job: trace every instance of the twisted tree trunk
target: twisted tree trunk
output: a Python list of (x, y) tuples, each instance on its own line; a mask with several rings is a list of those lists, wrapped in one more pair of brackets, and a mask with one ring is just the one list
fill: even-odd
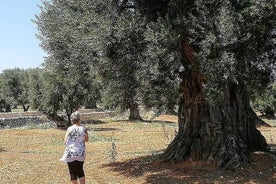
[(255, 122), (259, 119), (252, 110), (249, 104), (248, 96), (245, 89), (242, 84), (237, 84), (230, 81), (227, 85), (223, 100), (222, 100), (211, 106), (207, 103), (204, 96), (203, 85), (205, 79), (203, 75), (199, 73), (197, 64), (194, 57), (192, 48), (182, 40), (181, 45), (183, 56), (183, 64), (186, 69), (179, 74), (182, 80), (180, 84), (180, 101), (178, 115), (179, 131), (175, 138), (165, 151), (161, 156), (161, 160), (166, 161), (182, 161), (191, 158), (194, 160), (207, 160), (217, 162), (220, 168), (225, 169), (236, 167), (241, 163), (249, 161), (249, 154), (254, 151), (268, 151), (269, 149), (265, 139), (255, 127)]
[(143, 120), (140, 115), (138, 103), (134, 101), (135, 102), (131, 102), (130, 105), (129, 110), (130, 114), (129, 116), (129, 120), (134, 121), (143, 121)]

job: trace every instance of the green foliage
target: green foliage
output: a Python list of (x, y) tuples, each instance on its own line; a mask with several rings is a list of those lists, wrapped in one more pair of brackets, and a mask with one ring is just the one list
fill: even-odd
[[(67, 1), (52, 0), (43, 2), (40, 13), (34, 21), (37, 25), (39, 32), (38, 36), (44, 49), (49, 55), (45, 63), (45, 67), (47, 75), (43, 85), (43, 97), (46, 101), (43, 107), (56, 110), (65, 108), (69, 112), (84, 104), (94, 106), (101, 98), (103, 107), (127, 109), (135, 100), (149, 107), (156, 107), (160, 110), (172, 110), (177, 102), (177, 70), (182, 62), (184, 69), (189, 69), (189, 66), (185, 65), (180, 55), (178, 41), (180, 36), (185, 36), (190, 45), (194, 48), (196, 58), (201, 71), (207, 78), (206, 91), (208, 99), (213, 99), (221, 96), (227, 83), (231, 81), (245, 86), (252, 94), (263, 89), (270, 81), (273, 68), (275, 64), (275, 41), (273, 41), (273, 35), (275, 31), (275, 7), (272, 1), (257, 0), (249, 1), (219, 1), (213, 0), (207, 1), (199, 0), (193, 1), (169, 0), (163, 1), (151, 0), (131, 1), (127, 0), (121, 1), (106, 0), (108, 1), (73, 0)], [(32, 104), (38, 103), (33, 100)]]
[(0, 75), (0, 112), (6, 112), (4, 111), (8, 112), (11, 111), (10, 104), (7, 103), (9, 102), (7, 102), (4, 90), (4, 82), (3, 77), (4, 76)]
[[(163, 21), (155, 22), (148, 22), (152, 19), (156, 19), (157, 13), (154, 16), (144, 17), (143, 11), (140, 11), (142, 7), (151, 7), (148, 3), (141, 2), (135, 5), (140, 8), (133, 9), (133, 3), (125, 1), (118, 5), (119, 12), (114, 10), (113, 15), (113, 21), (111, 33), (107, 40), (106, 54), (107, 60), (101, 63), (104, 69), (101, 74), (105, 83), (105, 89), (103, 97), (103, 101), (107, 107), (119, 107), (123, 110), (127, 109), (135, 100), (147, 107), (157, 107), (161, 112), (163, 110), (172, 112), (177, 100), (177, 77), (175, 71), (179, 64), (174, 59), (176, 51), (175, 46), (176, 44), (170, 35), (170, 29), (165, 27), (168, 23), (163, 25)], [(159, 28), (164, 25), (163, 29)], [(170, 48), (166, 48), (169, 44)], [(151, 4), (154, 2), (147, 2)]]
[[(148, 106), (156, 106), (161, 109), (173, 109), (176, 102), (176, 75), (173, 71), (177, 65), (171, 65), (174, 55), (168, 52), (162, 53), (164, 50), (145, 50), (150, 48), (151, 37), (150, 33), (145, 33), (147, 21), (133, 8), (126, 8), (123, 2), (111, 3), (114, 1), (79, 1), (75, 0), (69, 1), (61, 1), (53, 0), (44, 2), (42, 6), (40, 15), (36, 16), (35, 24), (36, 22), (39, 32), (38, 37), (42, 43), (42, 47), (49, 53), (49, 57), (45, 63), (46, 68), (54, 78), (51, 82), (58, 81), (59, 89), (59, 94), (56, 101), (64, 105), (51, 108), (49, 102), (44, 108), (56, 109), (57, 108), (64, 108), (70, 110), (75, 108), (79, 105), (88, 103), (94, 104), (101, 96), (104, 107), (113, 108), (127, 109), (136, 101), (142, 102)], [(168, 29), (164, 28), (155, 35), (161, 34), (167, 42), (174, 43), (170, 40)], [(166, 49), (164, 43), (158, 42), (152, 42), (156, 49), (162, 48)], [(147, 72), (151, 64), (155, 66), (154, 73), (151, 77)], [(159, 30), (157, 24), (151, 26), (148, 30), (152, 29)], [(148, 6), (147, 3), (138, 6)], [(101, 81), (99, 80), (98, 73), (101, 77)], [(99, 84), (99, 81), (103, 83), (103, 86)], [(103, 91), (99, 94), (102, 87)], [(47, 90), (43, 93), (48, 94)], [(165, 34), (161, 33), (165, 30)], [(51, 87), (48, 91), (52, 91)]]
[[(168, 41), (177, 43), (180, 35), (186, 37), (188, 42), (195, 52), (195, 56), (200, 68), (201, 72), (206, 75), (207, 80), (206, 87), (207, 98), (211, 102), (220, 97), (221, 97), (229, 81), (237, 83), (246, 87), (248, 91), (252, 94), (258, 91), (262, 91), (272, 78), (273, 68), (275, 71), (275, 39), (273, 42), (273, 37), (275, 37), (275, 3), (272, 1), (257, 0), (249, 1), (230, 1), (226, 0), (220, 1), (213, 0), (207, 1), (200, 0), (192, 1), (188, 1), (174, 0), (161, 2), (153, 0), (134, 1), (137, 6), (137, 10), (146, 18), (150, 25), (156, 23), (156, 28), (151, 31), (151, 36), (149, 36), (149, 46), (155, 45), (146, 51), (149, 53), (147, 58), (159, 58), (151, 50), (162, 53), (164, 57), (167, 53), (167, 56), (176, 56), (171, 48), (173, 46)], [(190, 69), (177, 57), (169, 57), (174, 59), (176, 63), (182, 63), (185, 70)], [(171, 33), (166, 37), (161, 36), (167, 33)], [(158, 29), (162, 30), (161, 35)], [(154, 34), (159, 35), (154, 38)], [(155, 47), (158, 42), (159, 47)], [(149, 67), (150, 70), (155, 67)], [(178, 51), (176, 47), (174, 51)]]
[(24, 111), (27, 111), (29, 106), (29, 102), (28, 85), (28, 75), (26, 70), (22, 70), (17, 68), (16, 69), (12, 69), (4, 70), (1, 74), (1, 92), (0, 90), (1, 98), (2, 108), (5, 106), (14, 107), (18, 105), (22, 106), (24, 109)]
[(186, 36), (188, 41), (195, 51), (195, 55), (200, 67), (201, 72), (205, 74), (207, 79), (206, 92), (210, 100), (220, 96), (224, 90), (228, 81), (233, 81), (242, 85), (245, 85), (249, 92), (253, 89), (260, 90), (270, 82), (273, 65), (275, 68), (275, 42), (273, 42), (273, 29), (275, 29), (275, 4), (271, 1), (260, 1), (256, 0), (252, 1), (217, 1), (213, 0), (207, 1), (200, 0), (192, 1), (184, 1), (174, 0), (170, 2), (168, 9), (169, 18), (174, 30), (180, 35)]
[(92, 20), (91, 14), (96, 5), (90, 1), (54, 1), (45, 1), (41, 9), (41, 13), (34, 22), (37, 24), (39, 31), (38, 38), (41, 40), (43, 49), (48, 52), (49, 56), (45, 62), (45, 66), (47, 71), (45, 75), (44, 96), (45, 103), (43, 106), (43, 110), (47, 112), (55, 113), (59, 110), (65, 109), (68, 116), (82, 105), (86, 104), (93, 99), (96, 101), (99, 96), (97, 93), (92, 95), (90, 94), (99, 88), (98, 81), (92, 81), (94, 77), (92, 76), (94, 67), (93, 66), (97, 58), (97, 52), (99, 48), (95, 47), (98, 40), (93, 38), (97, 38), (98, 33), (101, 34), (97, 28), (99, 28), (100, 22), (95, 16)]
[(54, 114), (58, 112), (58, 110), (62, 109), (62, 91), (64, 91), (63, 88), (62, 81), (58, 80), (58, 77), (53, 74), (49, 72), (43, 72), (42, 77), (43, 82), (42, 85), (42, 98), (39, 109), (48, 114)]
[(254, 109), (261, 112), (262, 114), (266, 115), (270, 115), (274, 116), (274, 115), (276, 111), (276, 84), (274, 81), (274, 83), (268, 86), (262, 94), (258, 95), (257, 94), (252, 102), (252, 104)]
[(126, 17), (117, 17), (116, 24), (114, 26), (110, 37), (108, 37), (108, 43), (106, 47), (106, 52), (107, 60), (99, 64), (103, 69), (100, 73), (102, 77), (103, 81), (105, 85), (105, 90), (104, 94), (103, 99), (106, 105), (113, 108), (119, 107), (122, 111), (128, 109), (133, 102), (138, 100), (138, 91), (140, 87), (140, 82), (137, 73), (140, 69), (140, 64), (142, 60), (142, 53), (145, 47), (145, 44), (143, 38), (143, 24), (138, 23), (140, 20), (131, 15), (126, 15)]
[(41, 107), (42, 107), (41, 104), (43, 104), (43, 90), (42, 92), (43, 86), (43, 78), (42, 78), (44, 71), (43, 69), (38, 69), (38, 68), (36, 69), (32, 69), (28, 70), (29, 80), (28, 85), (28, 89), (30, 105), (31, 105), (32, 109), (35, 109), (42, 110)]
[(147, 43), (146, 48), (143, 53), (144, 55), (144, 59), (141, 63), (141, 70), (138, 72), (142, 83), (141, 91), (143, 92), (142, 99), (143, 103), (148, 107), (157, 107), (158, 111), (169, 112), (173, 112), (174, 108), (177, 103), (178, 93), (178, 83), (177, 72), (179, 65), (178, 41), (174, 36), (171, 25), (166, 18), (164, 19), (161, 18), (156, 21), (148, 23), (146, 29), (144, 33), (145, 39)]
[(152, 21), (156, 21), (157, 20), (161, 17), (165, 17), (168, 12), (168, 8), (167, 8), (170, 1), (171, 0), (161, 0), (163, 1), (157, 0), (137, 0), (135, 1), (134, 1), (138, 11), (144, 16), (146, 17), (148, 22)]

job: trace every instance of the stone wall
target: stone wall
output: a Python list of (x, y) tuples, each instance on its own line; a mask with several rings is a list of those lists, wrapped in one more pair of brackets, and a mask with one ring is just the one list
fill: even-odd
[[(66, 124), (66, 121), (64, 122), (54, 122), (48, 119), (46, 116), (39, 112), (26, 112), (22, 113), (0, 113), (0, 129), (9, 128), (15, 128), (22, 127), (28, 125), (37, 125), (45, 128), (52, 127), (64, 128)], [(82, 123), (85, 123), (90, 121), (88, 120), (96, 120), (101, 119), (108, 118), (112, 117), (116, 115), (116, 113), (112, 111), (107, 111), (109, 112), (81, 112), (82, 119), (81, 117)], [(65, 114), (58, 114), (61, 116), (66, 120)]]
[(20, 117), (16, 117), (4, 118), (0, 118), (0, 128), (14, 128), (21, 127), (27, 125), (31, 125), (47, 123), (47, 121), (40, 116), (24, 116)]

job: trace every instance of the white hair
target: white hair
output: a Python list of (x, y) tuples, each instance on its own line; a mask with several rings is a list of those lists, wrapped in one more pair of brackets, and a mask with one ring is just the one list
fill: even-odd
[(76, 112), (72, 113), (70, 117), (71, 123), (76, 123), (80, 121), (80, 114), (77, 110)]

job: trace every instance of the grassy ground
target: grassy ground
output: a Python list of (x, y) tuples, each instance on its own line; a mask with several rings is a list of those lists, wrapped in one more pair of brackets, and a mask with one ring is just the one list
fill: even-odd
[[(156, 162), (157, 155), (163, 151), (172, 140), (177, 129), (176, 116), (162, 116), (150, 123), (121, 121), (110, 121), (106, 120), (100, 121), (96, 124), (86, 124), (89, 129), (90, 140), (87, 144), (87, 158), (85, 164), (86, 179), (88, 184), (115, 184), (119, 183), (123, 184), (127, 183), (140, 184), (145, 183), (158, 184), (213, 183), (271, 183), (276, 182), (276, 165), (275, 161), (271, 155), (263, 153), (254, 153), (251, 158), (252, 162), (245, 167), (242, 167), (234, 171), (218, 171), (215, 166), (210, 163), (189, 161), (177, 164), (163, 163)], [(30, 128), (11, 129), (0, 130), (0, 178), (1, 184), (59, 184), (70, 183), (67, 166), (59, 160), (62, 155), (64, 150), (63, 139), (65, 132), (64, 130), (50, 129), (38, 129), (34, 127)], [(260, 127), (260, 129), (270, 144), (272, 145), (276, 143), (276, 127)], [(116, 148), (112, 149), (112, 142), (114, 142)]]

